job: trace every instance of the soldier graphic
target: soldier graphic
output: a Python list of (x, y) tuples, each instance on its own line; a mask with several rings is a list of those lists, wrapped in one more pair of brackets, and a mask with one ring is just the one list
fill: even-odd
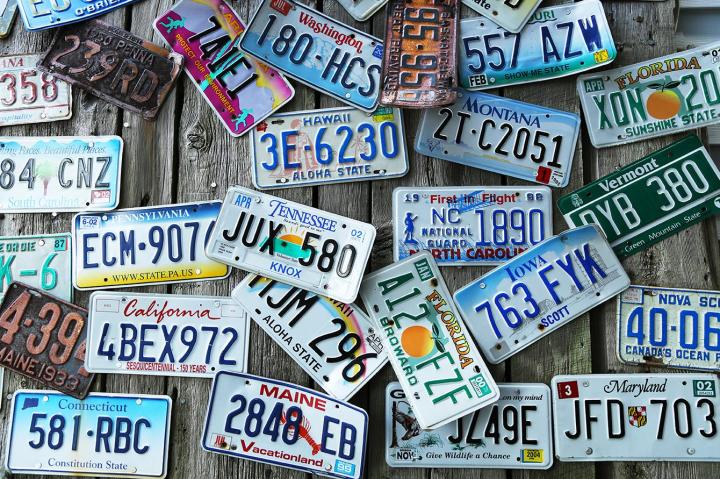
[(405, 227), (405, 238), (404, 243), (412, 243), (416, 244), (417, 242), (414, 237), (415, 227), (414, 222), (418, 217), (407, 211), (404, 221)]

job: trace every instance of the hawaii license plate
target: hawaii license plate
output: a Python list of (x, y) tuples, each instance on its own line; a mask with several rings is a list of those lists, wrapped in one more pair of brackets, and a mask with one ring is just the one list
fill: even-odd
[(564, 188), (568, 183), (580, 127), (580, 119), (578, 115), (479, 92), (459, 92), (457, 101), (452, 106), (425, 110), (423, 114), (415, 146), (416, 151), (424, 155), (454, 162), (533, 182)]
[(253, 184), (260, 189), (282, 188), (389, 178), (404, 176), (409, 168), (401, 109), (394, 108), (379, 108), (372, 115), (351, 107), (340, 107), (326, 109), (284, 113), (275, 115), (259, 125), (252, 133), (251, 146), (253, 158)]
[(107, 0), (103, 1), (81, 0), (17, 0), (19, 4), (21, 13), (26, 29), (32, 31), (54, 28), (71, 23), (85, 21), (91, 18), (105, 14), (117, 8), (131, 4), (138, 0)]
[(337, 0), (348, 12), (352, 17), (358, 21), (364, 21), (368, 19), (384, 5), (386, 4), (388, 0)]
[(552, 235), (552, 194), (548, 187), (491, 186), (487, 187), (430, 187), (396, 188), (393, 195), (394, 259), (400, 261), (421, 250), (429, 251), (440, 266), (495, 265), (505, 262)]
[(167, 396), (135, 395), (92, 393), (82, 401), (51, 391), (19, 390), (14, 393), (7, 442), (6, 468), (14, 474), (27, 474), (148, 478), (166, 478), (172, 399)]
[(14, 24), (18, 9), (17, 0), (0, 0), (0, 38), (6, 38), (9, 34)]
[(718, 379), (711, 374), (609, 374), (556, 376), (552, 379), (553, 425), (556, 455), (562, 461), (691, 461), (720, 462), (720, 450), (717, 446), (717, 425), (716, 406), (718, 399)]
[(209, 401), (201, 447), (208, 451), (307, 472), (322, 476), (349, 479), (361, 479), (365, 458), (368, 416), (365, 410), (301, 386), (251, 375), (220, 371), (215, 377)]
[(434, 429), (497, 401), (499, 396), (498, 389), (459, 314), (435, 262), (429, 252), (419, 252), (407, 259), (365, 276), (360, 293), (367, 310), (381, 329), (381, 335), (391, 363), (422, 429)]
[(208, 258), (205, 254), (205, 246), (209, 240), (221, 205), (219, 201), (202, 202), (127, 209), (105, 214), (77, 214), (73, 222), (73, 280), (76, 288), (82, 290), (116, 288), (128, 286), (162, 284), (204, 280), (223, 279), (229, 275), (229, 268)]
[(344, 24), (295, 0), (264, 0), (253, 17), (241, 41), (242, 50), (280, 70), (296, 80), (350, 105), (369, 112), (374, 110), (379, 100), (381, 64), (383, 56), (383, 41)]
[(599, 228), (590, 225), (567, 231), (549, 239), (458, 290), (454, 297), (460, 311), (484, 355), (492, 364), (498, 364), (584, 313), (629, 288), (630, 280)]
[(517, 33), (521, 31), (530, 19), (533, 13), (540, 4), (541, 0), (462, 0), (464, 4), (496, 23), (503, 28), (511, 32)]
[(668, 146), (642, 159), (636, 161), (559, 199), (558, 207), (571, 227), (592, 223), (600, 226), (615, 252), (621, 258), (630, 256), (711, 216), (720, 213), (720, 171), (697, 136), (692, 135)]

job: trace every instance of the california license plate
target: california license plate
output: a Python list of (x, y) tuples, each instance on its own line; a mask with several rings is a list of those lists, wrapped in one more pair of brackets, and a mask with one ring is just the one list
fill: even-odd
[(383, 56), (383, 41), (344, 24), (295, 0), (264, 0), (253, 16), (241, 41), (242, 50), (280, 70), (296, 80), (350, 105), (369, 112), (374, 110), (379, 100), (381, 64)]
[(14, 24), (18, 9), (17, 0), (0, 0), (0, 38), (6, 38), (9, 34)]
[(368, 421), (367, 413), (360, 408), (306, 388), (288, 383), (246, 374), (231, 373), (222, 371), (216, 375), (210, 397), (202, 440), (202, 447), (207, 451), (298, 470), (322, 476), (349, 479), (358, 479), (362, 477), (365, 456)]
[(525, 27), (531, 16), (542, 0), (463, 0), (463, 3), (486, 17), (508, 31), (518, 33)]
[(85, 21), (91, 18), (105, 14), (117, 8), (133, 3), (138, 0), (113, 0), (99, 1), (77, 0), (17, 0), (19, 4), (21, 13), (26, 29), (32, 31), (54, 28), (71, 23)]
[(353, 18), (359, 21), (364, 21), (368, 19), (376, 12), (386, 4), (388, 0), (337, 0), (348, 12)]
[(599, 229), (594, 224), (567, 231), (549, 239), (458, 290), (454, 297), (460, 311), (484, 355), (492, 364), (498, 364), (584, 313), (629, 288), (630, 281), (622, 266)]
[(578, 115), (479, 92), (463, 92), (458, 92), (458, 99), (452, 106), (425, 110), (423, 114), (415, 146), (416, 151), (421, 154), (462, 164), (529, 181), (562, 188), (568, 184), (580, 127), (580, 119)]
[(720, 171), (697, 136), (692, 135), (668, 146), (642, 159), (636, 161), (559, 199), (558, 207), (571, 227), (592, 223), (600, 226), (615, 252), (621, 258), (630, 256), (711, 216), (720, 213)]
[(402, 112), (396, 108), (379, 108), (372, 115), (351, 107), (335, 108), (278, 114), (261, 123), (253, 132), (250, 145), (253, 157), (253, 184), (260, 189), (284, 188), (355, 181), (383, 179), (404, 176), (409, 169)]
[(459, 314), (435, 262), (429, 252), (419, 252), (407, 259), (365, 276), (360, 294), (368, 311), (378, 326), (391, 363), (416, 417), (421, 429), (434, 429), (497, 401), (499, 396), (498, 389)]

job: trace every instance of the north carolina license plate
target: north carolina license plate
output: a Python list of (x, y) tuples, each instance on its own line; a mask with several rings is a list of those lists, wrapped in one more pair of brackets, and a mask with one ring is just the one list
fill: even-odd
[(388, 0), (337, 0), (348, 12), (353, 18), (359, 21), (364, 21), (368, 19), (376, 12), (386, 4)]
[(709, 374), (608, 374), (555, 376), (552, 381), (553, 422), (556, 456), (562, 461), (694, 461), (713, 462), (720, 461), (720, 450), (717, 446), (717, 424), (716, 407), (718, 399), (718, 378)]
[(376, 233), (373, 225), (237, 186), (229, 189), (206, 250), (209, 257), (229, 265), (299, 287), (344, 303), (350, 303), (355, 300), (374, 241)]
[(14, 474), (35, 474), (146, 478), (164, 478), (166, 474), (172, 400), (167, 396), (135, 395), (92, 393), (82, 401), (51, 391), (19, 390), (14, 393), (7, 442), (6, 468)]
[(249, 323), (245, 310), (229, 298), (155, 293), (147, 294), (122, 292), (94, 292), (90, 298), (86, 367), (90, 372), (195, 377), (213, 377), (218, 370), (242, 372), (246, 370)]
[(549, 239), (458, 290), (454, 297), (460, 311), (484, 355), (492, 364), (498, 364), (579, 316), (628, 288), (630, 281), (622, 266), (599, 229), (594, 224), (567, 231)]
[(6, 38), (12, 29), (18, 9), (17, 0), (0, 0), (0, 38)]
[(117, 136), (53, 137), (40, 137), (36, 136), (20, 137), (0, 137), (0, 213), (45, 213), (91, 211), (103, 211), (115, 209), (119, 203), (121, 167), (123, 151), (123, 139)]
[(73, 279), (75, 287), (80, 290), (116, 288), (135, 285), (152, 285), (204, 280), (223, 279), (229, 275), (229, 268), (208, 258), (205, 254), (205, 246), (209, 240), (221, 205), (219, 201), (202, 202), (127, 209), (105, 214), (77, 214), (72, 225), (74, 248)]
[(381, 329), (381, 335), (391, 363), (422, 429), (434, 429), (497, 401), (499, 396), (498, 389), (459, 314), (435, 262), (429, 252), (419, 252), (407, 259), (365, 276), (360, 293), (367, 310)]
[(359, 479), (362, 475), (365, 457), (368, 417), (365, 411), (355, 406), (303, 387), (284, 382), (246, 374), (229, 373), (222, 371), (215, 376), (209, 402), (201, 446), (207, 451), (298, 470), (329, 477)]
[(546, 187), (491, 186), (487, 187), (407, 187), (396, 188), (393, 195), (394, 259), (400, 261), (421, 250), (429, 251), (440, 266), (495, 265), (505, 262), (552, 235), (552, 191)]
[(383, 42), (377, 38), (341, 23), (330, 17), (293, 0), (264, 0), (254, 15), (241, 41), (241, 49), (285, 73), (294, 79), (350, 105), (369, 112), (374, 110), (379, 100), (381, 64), (383, 56)]
[(462, 0), (464, 4), (496, 23), (503, 28), (511, 32), (517, 33), (521, 31), (530, 19), (532, 14), (540, 4), (541, 0)]
[(33, 31), (59, 27), (66, 24), (83, 21), (105, 14), (117, 8), (129, 5), (138, 0), (107, 0), (103, 1), (81, 0), (17, 0), (20, 7), (21, 15), (27, 30)]
[(255, 322), (271, 337), (326, 391), (332, 396), (342, 400), (348, 400), (374, 376), (387, 363), (387, 354), (372, 322), (356, 305), (343, 303), (267, 278), (250, 274), (232, 291), (232, 298), (244, 308)]
[(628, 257), (711, 216), (720, 213), (720, 172), (698, 137), (692, 135), (668, 146), (642, 159), (636, 161), (559, 199), (558, 207), (571, 227), (592, 223), (600, 226), (615, 252), (621, 258)]
[(253, 184), (260, 189), (282, 188), (367, 180), (383, 179), (404, 176), (409, 169), (402, 112), (396, 108), (379, 108), (372, 114), (350, 107), (335, 108), (278, 114), (261, 123), (252, 133), (251, 146), (253, 158)]
[(250, 130), (262, 120), (287, 103), (294, 95), (294, 88), (279, 72), (246, 56), (239, 48), (240, 37), (245, 30), (245, 25), (230, 6), (223, 0), (182, 0), (155, 20), (154, 27), (174, 51), (185, 58), (185, 71), (232, 136), (240, 136)]
[(578, 115), (479, 92), (460, 91), (456, 102), (452, 106), (425, 110), (423, 114), (415, 146), (416, 151), (421, 154), (462, 164), (529, 181), (562, 188), (568, 184), (580, 127), (580, 119)]

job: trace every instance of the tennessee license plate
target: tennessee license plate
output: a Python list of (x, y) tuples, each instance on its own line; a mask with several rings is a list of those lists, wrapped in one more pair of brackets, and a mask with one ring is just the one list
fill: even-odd
[(715, 462), (720, 460), (720, 451), (717, 447), (717, 427), (716, 406), (718, 399), (718, 379), (711, 374), (612, 374), (555, 376), (552, 381), (553, 420), (556, 454), (561, 461), (692, 461)]
[(70, 0), (17, 0), (26, 29), (32, 31), (54, 28), (71, 23), (84, 21), (97, 16), (103, 15), (117, 8), (131, 4), (138, 0), (112, 0), (106, 1)]
[(133, 395), (92, 393), (82, 401), (51, 391), (19, 390), (14, 393), (7, 445), (6, 468), (14, 474), (28, 474), (148, 478), (162, 478), (166, 476), (170, 429), (171, 398), (167, 396)]
[(237, 137), (247, 132), (265, 118), (288, 102), (294, 95), (294, 88), (279, 72), (246, 56), (239, 48), (240, 37), (245, 30), (245, 25), (232, 8), (223, 0), (182, 0), (155, 20), (154, 27), (174, 51), (185, 58), (185, 71), (231, 135)]
[(361, 31), (343, 24), (328, 16), (293, 0), (264, 0), (253, 16), (241, 41), (242, 50), (280, 70), (296, 80), (352, 106), (370, 112), (374, 110), (379, 100), (381, 64), (383, 56), (383, 45), (382, 41)]
[(523, 29), (542, 0), (462, 0), (464, 4), (496, 23), (503, 28), (511, 32), (518, 33)]
[(398, 108), (380, 108), (372, 114), (350, 107), (335, 108), (278, 114), (261, 123), (253, 132), (250, 145), (253, 157), (253, 184), (260, 189), (282, 188), (367, 180), (383, 179), (404, 176), (409, 170), (402, 114)]
[(415, 146), (416, 151), (424, 155), (454, 162), (533, 182), (564, 188), (568, 183), (580, 126), (580, 119), (578, 115), (479, 92), (459, 92), (457, 101), (452, 106), (425, 110), (423, 114)]
[(337, 0), (348, 12), (353, 18), (359, 21), (364, 21), (368, 19), (384, 5), (386, 4), (388, 0)]
[(615, 252), (621, 258), (630, 256), (711, 216), (720, 213), (720, 172), (698, 137), (692, 135), (668, 146), (642, 159), (636, 161), (559, 199), (558, 207), (570, 227), (593, 223), (600, 226)]
[(365, 457), (368, 417), (365, 411), (355, 406), (303, 387), (284, 382), (246, 374), (229, 373), (222, 371), (215, 376), (209, 402), (201, 446), (208, 451), (334, 478), (360, 479), (362, 475)]
[(407, 259), (365, 276), (360, 294), (368, 311), (378, 326), (392, 365), (416, 417), (421, 429), (434, 429), (497, 401), (499, 396), (498, 389), (459, 314), (435, 262), (429, 252), (420, 252)]
[(458, 290), (454, 297), (460, 311), (484, 355), (492, 364), (498, 364), (579, 316), (628, 288), (630, 281), (622, 266), (599, 229), (594, 224), (567, 231), (549, 239)]
[(135, 285), (152, 285), (204, 280), (223, 279), (229, 275), (229, 268), (208, 258), (205, 254), (205, 246), (209, 241), (221, 203), (217, 201), (126, 209), (104, 214), (80, 214), (75, 216), (72, 227), (74, 244), (73, 282), (78, 290), (117, 288)]
[(17, 0), (0, 0), (0, 38), (6, 38), (9, 34), (14, 24), (18, 9)]

